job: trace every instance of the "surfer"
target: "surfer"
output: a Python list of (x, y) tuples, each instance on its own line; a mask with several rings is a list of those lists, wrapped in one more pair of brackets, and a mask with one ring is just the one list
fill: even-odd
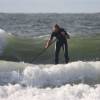
[(52, 42), (54, 36), (55, 38), (56, 36), (56, 40), (55, 51), (55, 64), (58, 64), (59, 62), (59, 54), (61, 47), (63, 48), (64, 52), (65, 62), (68, 63), (69, 61), (68, 52), (68, 48), (67, 39), (70, 39), (70, 37), (68, 33), (62, 28), (58, 25), (56, 25), (58, 24), (54, 25), (52, 33), (50, 37), (45, 46), (45, 48), (48, 48)]

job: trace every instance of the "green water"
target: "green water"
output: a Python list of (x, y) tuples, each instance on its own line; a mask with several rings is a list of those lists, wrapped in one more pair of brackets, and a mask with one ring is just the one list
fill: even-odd
[[(37, 57), (40, 52), (44, 49), (44, 46), (48, 38), (47, 37), (35, 38), (20, 38), (12, 36), (13, 37), (9, 37), (7, 46), (5, 47), (2, 57), (3, 59), (15, 61), (22, 61), (34, 63), (53, 63), (54, 61), (54, 44), (45, 51), (42, 55), (37, 58), (35, 57)], [(85, 60), (85, 61), (100, 60), (100, 36), (96, 36), (94, 37), (72, 37), (72, 38), (68, 40), (69, 49), (69, 53), (70, 61)], [(63, 62), (64, 62), (63, 51), (64, 50), (61, 50), (60, 55), (60, 61)], [(34, 60), (35, 58), (37, 59), (35, 60)]]

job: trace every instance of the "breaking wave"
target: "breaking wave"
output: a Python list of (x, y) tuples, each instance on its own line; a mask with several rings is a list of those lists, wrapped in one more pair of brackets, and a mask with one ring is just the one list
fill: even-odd
[[(67, 64), (51, 65), (27, 65), (29, 64), (23, 65), (25, 64), (20, 65), (21, 63), (18, 65), (17, 63), (17, 66), (16, 70), (8, 71), (3, 71), (7, 69), (6, 68), (2, 70), (2, 68), (1, 67), (0, 78), (0, 83), (4, 84), (4, 83), (8, 84), (9, 83), (14, 84), (18, 84), (16, 83), (27, 86), (40, 87), (42, 88), (47, 87), (57, 87), (67, 84), (78, 84), (80, 83), (91, 84), (91, 85), (100, 83), (100, 61), (92, 62), (88, 62), (76, 61), (78, 62), (74, 62)], [(5, 64), (10, 65), (7, 68), (9, 69), (10, 67), (10, 70), (13, 69), (14, 66), (16, 66), (16, 63), (12, 64), (12, 67), (11, 64), (7, 63)]]
[[(34, 65), (23, 63), (18, 63), (1, 61), (0, 64), (0, 83), (2, 83), (4, 81), (7, 83), (2, 86), (0, 84), (0, 100), (43, 100), (53, 100), (51, 99), (58, 100), (100, 100), (100, 61), (92, 62), (81, 62), (83, 61), (72, 62), (68, 64), (50, 65)], [(7, 73), (6, 68), (10, 68), (8, 72)], [(17, 67), (14, 69), (12, 68)], [(4, 67), (4, 69), (1, 68)]]
[[(54, 63), (54, 44), (49, 47), (49, 48), (45, 50), (45, 52), (43, 52), (44, 50), (44, 46), (47, 40), (48, 40), (48, 36), (44, 35), (45, 36), (31, 37), (33, 38), (23, 37), (17, 37), (12, 35), (8, 35), (9, 37), (5, 40), (7, 40), (7, 44), (4, 49), (2, 53), (2, 60), (18, 61), (22, 61), (30, 63), (39, 64), (50, 64)], [(86, 61), (95, 61), (100, 60), (100, 51), (99, 53), (100, 49), (100, 36), (96, 36), (98, 37), (84, 37), (86, 38), (78, 37), (73, 37), (69, 40), (68, 41), (69, 48), (67, 49), (69, 49), (69, 53), (70, 61), (75, 61), (79, 60)], [(60, 57), (60, 63), (62, 63), (64, 62), (63, 51), (61, 48)]]

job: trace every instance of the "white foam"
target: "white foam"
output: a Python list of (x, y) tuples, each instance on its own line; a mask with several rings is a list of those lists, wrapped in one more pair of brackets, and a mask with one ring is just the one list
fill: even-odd
[[(0, 72), (0, 83), (3, 79), (7, 84), (8, 81), (8, 85), (0, 86), (0, 100), (100, 100), (100, 61), (92, 62), (88, 62), (76, 61), (78, 62), (73, 62), (68, 64), (52, 65), (37, 65), (21, 64), (26, 66), (26, 68), (21, 72), (12, 70), (8, 72)], [(10, 65), (7, 67), (15, 66), (14, 62), (13, 64), (6, 62), (5, 66)], [(90, 86), (88, 83), (89, 82), (96, 82), (95, 85)], [(76, 81), (80, 83), (76, 84), (71, 85), (70, 83)], [(16, 65), (20, 68), (21, 67), (20, 63), (19, 63)], [(86, 85), (85, 83), (86, 79), (88, 81)], [(24, 83), (25, 87), (23, 87), (22, 83)], [(16, 85), (13, 85), (14, 84)]]
[[(17, 63), (19, 64), (14, 63), (12, 64), (6, 63), (5, 66), (9, 66), (4, 68), (9, 68), (10, 69), (8, 73), (6, 69), (6, 72), (3, 72), (4, 70), (1, 72), (0, 73), (0, 82), (2, 83), (6, 83), (23, 84), (28, 86), (39, 87), (43, 87), (41, 88), (48, 87), (52, 87), (63, 86), (65, 84), (80, 83), (91, 84), (93, 84), (91, 85), (100, 83), (100, 61), (92, 62), (88, 62), (76, 61), (78, 62), (73, 62), (68, 64), (52, 65), (32, 65), (26, 64)], [(15, 70), (11, 70), (17, 66), (17, 71)], [(21, 66), (25, 66), (27, 67), (23, 67), (23, 72)], [(4, 65), (2, 66), (4, 67)], [(19, 67), (19, 71), (18, 69)], [(21, 68), (21, 72), (20, 70)], [(12, 68), (11, 67), (12, 65)]]
[(50, 36), (48, 35), (42, 35), (40, 36), (34, 36), (33, 39), (44, 38), (48, 38)]
[(4, 33), (6, 32), (2, 29), (0, 29), (0, 33)]
[(73, 62), (68, 64), (54, 65), (44, 65), (46, 66), (40, 65), (41, 66), (36, 65), (27, 67), (23, 72), (23, 81), (24, 81), (29, 85), (31, 85), (37, 87), (42, 87), (51, 86), (49, 87), (59, 86), (70, 83), (79, 83), (79, 82), (91, 84), (92, 82), (92, 84), (96, 83), (100, 83), (100, 64), (99, 60), (98, 62), (84, 62), (78, 61), (80, 62)]
[(43, 89), (30, 87), (24, 88), (17, 84), (15, 85), (2, 86), (2, 88), (0, 85), (0, 100), (100, 100), (100, 85), (95, 85), (95, 87), (92, 87), (88, 85), (82, 84), (70, 86), (72, 85), (68, 85), (70, 84), (61, 87), (55, 88), (45, 88)]
[(3, 50), (4, 46), (5, 48), (6, 43), (7, 33), (2, 29), (0, 29), (0, 54), (2, 54)]

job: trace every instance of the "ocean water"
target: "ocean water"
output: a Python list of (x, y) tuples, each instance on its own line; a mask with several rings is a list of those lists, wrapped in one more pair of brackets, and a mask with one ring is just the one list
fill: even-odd
[[(100, 100), (100, 14), (6, 14), (2, 13), (0, 16), (0, 100), (53, 100), (51, 99), (58, 100)], [(68, 41), (69, 47), (69, 53), (70, 61), (68, 64), (64, 64), (63, 50), (61, 50), (60, 55), (60, 64), (54, 66), (54, 48), (55, 44), (53, 44), (45, 51), (44, 46), (50, 35), (52, 26), (56, 23), (58, 23), (68, 31), (71, 37)]]

